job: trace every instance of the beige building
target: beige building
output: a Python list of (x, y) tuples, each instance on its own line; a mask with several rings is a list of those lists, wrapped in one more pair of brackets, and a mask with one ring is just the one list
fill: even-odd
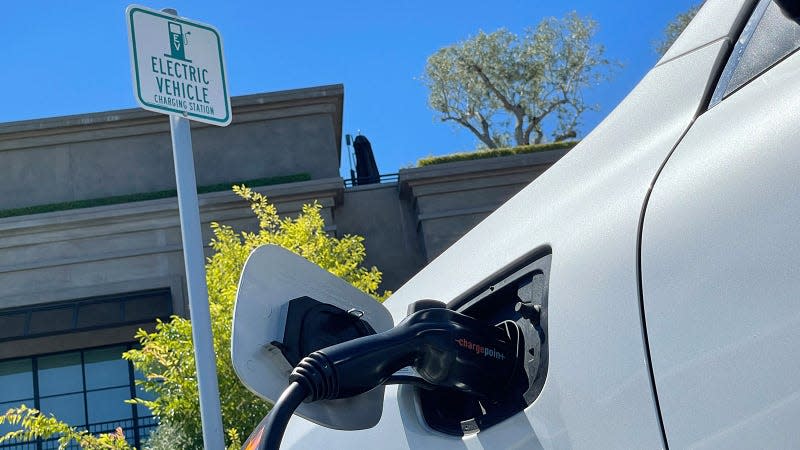
[[(119, 355), (133, 344), (133, 332), (171, 314), (188, 315), (182, 251), (168, 120), (165, 116), (136, 109), (0, 124), (0, 375), (0, 411), (24, 402), (95, 432), (122, 427), (137, 448), (155, 422), (148, 411), (122, 403), (136, 394), (134, 370)], [(229, 191), (232, 184), (244, 182), (267, 195), (283, 215), (296, 214), (304, 203), (319, 201), (330, 233), (359, 234), (365, 237), (368, 265), (377, 265), (384, 273), (384, 289), (395, 289), (482, 219), (567, 152), (560, 150), (400, 170), (396, 181), (348, 188), (338, 173), (341, 159), (343, 86), (335, 85), (233, 98), (233, 124), (224, 128), (192, 123), (192, 132), (204, 241), (209, 242), (211, 220), (250, 230), (256, 225), (246, 203)], [(56, 448), (46, 441), (1, 445), (0, 449)]]

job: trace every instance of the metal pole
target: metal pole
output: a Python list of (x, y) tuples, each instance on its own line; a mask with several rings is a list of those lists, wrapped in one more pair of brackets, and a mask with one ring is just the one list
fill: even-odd
[(190, 123), (188, 119), (170, 115), (170, 125), (179, 207), (184, 259), (188, 290), (199, 395), (204, 446), (206, 450), (224, 450), (224, 443), (219, 392), (212, 335), (207, 286), (205, 274), (203, 246), (191, 140)]

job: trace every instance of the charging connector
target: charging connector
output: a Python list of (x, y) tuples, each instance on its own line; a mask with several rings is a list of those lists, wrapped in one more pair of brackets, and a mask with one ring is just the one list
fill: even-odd
[(264, 440), (259, 448), (271, 450), (278, 449), (285, 427), (295, 408), (303, 401), (311, 402), (319, 400), (345, 398), (366, 392), (392, 379), (392, 375), (406, 367), (413, 367), (425, 383), (440, 388), (462, 392), (490, 402), (504, 393), (520, 376), (524, 346), (519, 328), (511, 321), (493, 325), (442, 307), (430, 307), (411, 314), (391, 330), (347, 341), (313, 352), (299, 362), (289, 377), (290, 385), (274, 406), (266, 422)]
[(518, 364), (519, 344), (518, 336), (509, 335), (509, 328), (490, 325), (448, 309), (432, 308), (415, 313), (387, 332), (359, 338), (313, 352), (299, 363), (289, 378), (307, 386), (311, 401), (350, 397), (367, 391), (385, 382), (398, 370), (411, 365), (426, 382), (440, 387), (453, 389), (481, 397), (490, 398), (505, 390), (511, 381)]

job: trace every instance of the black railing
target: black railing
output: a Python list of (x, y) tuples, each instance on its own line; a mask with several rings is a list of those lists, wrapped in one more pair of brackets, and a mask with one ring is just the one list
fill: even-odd
[[(379, 175), (379, 183), (393, 183), (398, 181), (398, 173), (390, 173), (388, 174), (383, 174)], [(346, 188), (354, 187), (360, 185), (352, 178), (345, 178), (344, 183)], [(375, 182), (371, 184), (376, 184)]]
[[(133, 419), (96, 423), (84, 428), (94, 435), (113, 433), (117, 432), (118, 427), (121, 430), (129, 444), (139, 449), (150, 433), (158, 424), (157, 420), (154, 416), (138, 417), (138, 427)], [(0, 444), (0, 449), (5, 450), (58, 450), (59, 446), (58, 437), (44, 440), (40, 439), (27, 441), (13, 440)], [(79, 445), (72, 440), (65, 449), (70, 450), (80, 450)]]

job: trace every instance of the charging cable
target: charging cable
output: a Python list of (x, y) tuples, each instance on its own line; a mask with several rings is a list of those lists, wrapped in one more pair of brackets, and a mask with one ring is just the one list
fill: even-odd
[(410, 315), (391, 330), (354, 339), (313, 352), (299, 362), (289, 377), (290, 383), (276, 402), (266, 420), (261, 445), (250, 447), (262, 450), (278, 450), (288, 422), (296, 408), (304, 401), (310, 402), (327, 399), (347, 398), (366, 392), (386, 382), (399, 382), (393, 374), (406, 367), (414, 368), (424, 383), (433, 387), (456, 390), (490, 401), (506, 391), (520, 372), (524, 344), (518, 327), (511, 321), (492, 325), (448, 309), (438, 307), (418, 311)]

